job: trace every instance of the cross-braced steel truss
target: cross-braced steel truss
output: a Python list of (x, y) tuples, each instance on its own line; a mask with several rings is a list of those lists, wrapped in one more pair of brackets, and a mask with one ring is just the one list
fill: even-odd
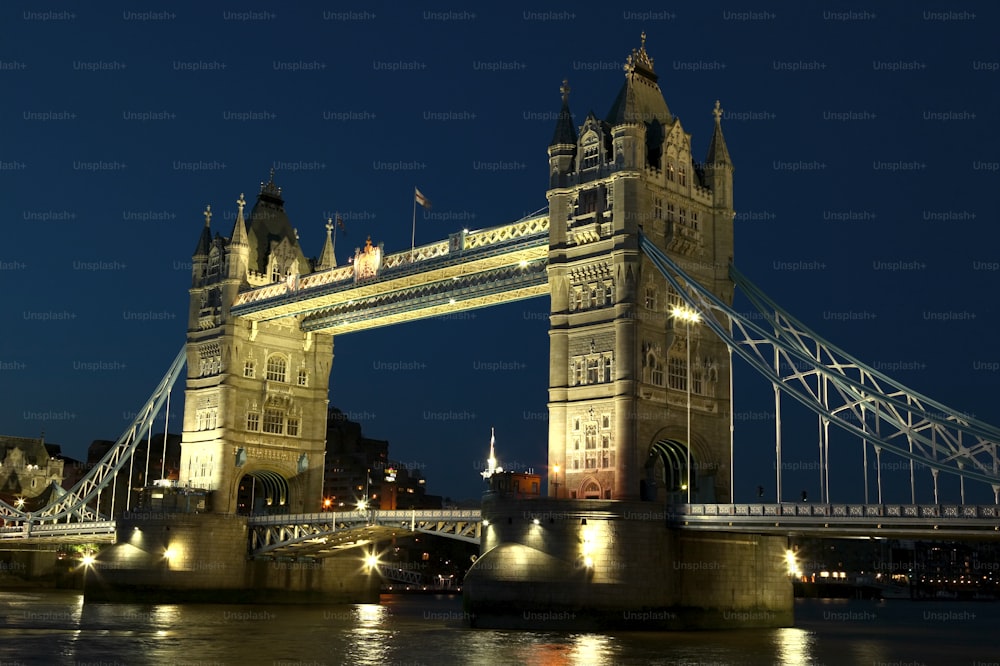
[(65, 522), (104, 521), (108, 518), (100, 515), (96, 509), (101, 492), (113, 487), (118, 474), (132, 458), (138, 446), (150, 432), (154, 421), (168, 401), (170, 392), (183, 369), (186, 361), (186, 351), (182, 348), (148, 400), (113, 446), (103, 457), (72, 489), (65, 491), (59, 486), (53, 501), (39, 510), (30, 513), (0, 500), (0, 515), (8, 521), (29, 526)]
[[(640, 234), (640, 248), (685, 302), (701, 314), (701, 320), (736, 353), (773, 384), (774, 390), (789, 395), (818, 415), (822, 425), (819, 450), (824, 502), (830, 502), (828, 472), (830, 423), (864, 440), (865, 456), (870, 443), (878, 459), (885, 450), (910, 461), (911, 500), (914, 504), (914, 463), (930, 469), (937, 503), (939, 472), (959, 475), (964, 505), (965, 479), (985, 482), (993, 488), (995, 499), (1000, 492), (1000, 471), (997, 454), (1000, 429), (964, 415), (905, 386), (858, 360), (819, 336), (772, 301), (731, 265), (730, 277), (751, 301), (756, 312), (749, 316), (742, 315), (688, 275), (646, 236)], [(881, 504), (881, 475), (878, 479), (879, 500)], [(759, 314), (765, 325), (754, 323)], [(776, 448), (780, 457), (780, 434)], [(868, 489), (866, 464), (865, 493)]]
[(250, 517), (248, 524), (250, 531), (250, 551), (255, 556), (323, 557), (333, 555), (336, 551), (357, 547), (405, 533), (423, 533), (475, 543), (480, 543), (482, 525), (480, 510), (376, 510), (372, 511), (326, 512), (306, 514)]

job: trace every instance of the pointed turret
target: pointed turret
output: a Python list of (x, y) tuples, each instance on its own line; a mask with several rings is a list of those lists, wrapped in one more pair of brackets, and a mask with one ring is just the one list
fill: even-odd
[[(285, 211), (281, 188), (277, 187), (274, 182), (274, 170), (272, 169), (268, 183), (261, 183), (261, 189), (250, 215), (247, 233), (249, 246), (248, 266), (250, 271), (263, 274), (272, 281), (280, 280), (293, 273), (301, 275), (310, 272), (309, 263), (301, 251), (295, 232)], [(292, 267), (292, 263), (296, 264), (294, 271)]]
[(321, 253), (315, 267), (316, 271), (325, 270), (336, 267), (336, 259), (334, 254), (333, 237), (334, 226), (332, 218), (328, 218), (326, 226), (327, 236)]
[(704, 165), (706, 185), (713, 190), (716, 205), (726, 209), (731, 209), (733, 205), (732, 178), (734, 169), (723, 134), (721, 127), (721, 119), (723, 112), (719, 101), (717, 99), (713, 113), (715, 120), (714, 130)]
[(207, 205), (204, 213), (205, 219), (205, 223), (192, 258), (207, 258), (208, 256), (212, 239), (210, 227), (210, 221), (212, 215), (210, 205)]
[(573, 123), (572, 116), (568, 103), (568, 95), (570, 91), (568, 80), (564, 80), (560, 90), (562, 97), (562, 106), (558, 116), (555, 131), (549, 147), (565, 145), (575, 145), (577, 141), (577, 136), (575, 127)]
[(667, 126), (672, 123), (673, 119), (662, 93), (657, 83), (658, 78), (653, 67), (653, 60), (648, 54), (645, 48), (646, 35), (644, 31), (641, 35), (641, 45), (639, 49), (634, 49), (627, 58), (624, 68), (626, 79), (605, 120), (612, 126), (640, 122), (648, 124), (655, 120), (662, 126)]
[(495, 439), (494, 430), (495, 429), (491, 428), (490, 454), (487, 463), (487, 469), (480, 473), (484, 479), (488, 479), (495, 474), (503, 471), (502, 467), (498, 467), (495, 455)]
[(550, 168), (550, 187), (560, 187), (565, 186), (567, 174), (573, 171), (575, 158), (577, 150), (577, 135), (568, 103), (568, 97), (570, 90), (567, 80), (564, 80), (560, 89), (562, 97), (562, 106), (557, 121), (556, 127), (548, 149)]
[(246, 228), (246, 224), (244, 216), (244, 209), (246, 202), (243, 192), (240, 197), (237, 201), (238, 209), (238, 213), (237, 217), (230, 240), (230, 246), (242, 246), (249, 247), (249, 243)]

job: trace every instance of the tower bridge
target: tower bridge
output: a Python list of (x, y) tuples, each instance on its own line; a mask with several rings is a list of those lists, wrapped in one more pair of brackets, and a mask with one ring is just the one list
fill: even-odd
[[(305, 258), (272, 172), (248, 215), (242, 194), (230, 236), (212, 233), (210, 208), (193, 255), (186, 345), (144, 408), (101, 463), (53, 505), (32, 513), (0, 503), (7, 524), (0, 540), (77, 538), (87, 530), (110, 529), (99, 496), (125, 480), (125, 468), (186, 366), (180, 485), (210, 492), (208, 514), (116, 520), (116, 544), (110, 561), (120, 587), (198, 590), (265, 590), (355, 598), (372, 594), (349, 553), (394, 533), (423, 531), (481, 543), (482, 555), (467, 577), (466, 602), (479, 617), (519, 617), (524, 609), (587, 609), (608, 620), (640, 595), (652, 609), (685, 609), (684, 626), (711, 626), (730, 610), (772, 625), (791, 620), (791, 587), (781, 568), (787, 534), (947, 534), (962, 538), (1000, 535), (996, 508), (965, 504), (965, 482), (988, 484), (1000, 501), (1000, 430), (911, 390), (823, 339), (759, 290), (733, 266), (733, 165), (722, 131), (722, 106), (716, 101), (706, 158), (695, 160), (691, 136), (665, 102), (645, 39), (626, 61), (624, 84), (604, 119), (590, 113), (579, 127), (573, 123), (567, 83), (548, 155), (547, 211), (486, 229), (457, 232), (435, 243), (393, 253), (369, 239), (344, 266), (336, 263), (332, 220), (318, 260)], [(543, 295), (550, 299), (548, 407), (549, 496), (530, 501), (487, 495), (481, 513), (448, 516), (320, 513), (326, 411), (336, 335)], [(740, 357), (770, 384), (775, 398), (776, 436), (761, 452), (775, 458), (775, 502), (739, 505), (734, 498), (732, 357)], [(821, 502), (807, 507), (783, 503), (781, 398), (818, 416)], [(864, 505), (838, 504), (829, 480), (831, 424), (858, 440), (864, 453)], [(910, 502), (892, 505), (883, 494), (880, 463), (869, 479), (868, 456), (896, 456), (910, 467)], [(324, 561), (316, 570), (270, 571), (267, 562), (290, 557)], [(916, 502), (917, 466), (929, 470), (936, 498), (932, 506)], [(941, 472), (961, 479), (958, 498), (939, 497)], [(712, 559), (727, 574), (712, 578), (684, 565)], [(743, 315), (731, 307), (737, 288), (749, 297), (754, 311)], [(221, 577), (198, 565), (242, 561)]]

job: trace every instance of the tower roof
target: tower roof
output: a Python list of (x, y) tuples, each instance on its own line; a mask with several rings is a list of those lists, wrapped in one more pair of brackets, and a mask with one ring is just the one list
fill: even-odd
[(209, 204), (204, 212), (205, 220), (205, 225), (202, 229), (193, 257), (207, 257), (209, 253), (212, 239), (210, 227), (210, 221), (212, 214)]
[(240, 197), (237, 201), (238, 209), (238, 214), (230, 240), (230, 246), (238, 245), (245, 246), (249, 245), (244, 214), (244, 209), (246, 202), (243, 194), (241, 193)]
[(625, 73), (625, 81), (608, 114), (606, 120), (612, 126), (628, 123), (643, 122), (650, 125), (655, 119), (662, 126), (668, 126), (673, 119), (662, 93), (657, 83), (658, 78), (653, 68), (653, 60), (646, 51), (645, 46), (646, 35), (643, 31), (641, 38), (641, 45), (639, 49), (634, 49), (627, 59), (624, 67)]
[(558, 117), (554, 134), (549, 146), (564, 145), (575, 145), (577, 141), (576, 129), (574, 125), (568, 103), (568, 96), (570, 89), (567, 80), (564, 80), (560, 90), (562, 94), (562, 106)]
[(299, 274), (309, 273), (308, 263), (301, 251), (295, 231), (283, 207), (284, 203), (280, 188), (276, 186), (273, 179), (274, 173), (272, 168), (269, 181), (261, 184), (261, 189), (250, 215), (248, 226), (248, 242), (250, 247), (249, 264), (250, 271), (266, 272), (271, 247), (287, 239), (288, 245), (296, 252), (299, 268)]
[(334, 253), (332, 238), (332, 234), (335, 228), (332, 218), (329, 218), (326, 225), (327, 236), (322, 250), (315, 267), (317, 271), (336, 267), (336, 259)]
[(719, 101), (717, 99), (713, 113), (715, 120), (715, 126), (705, 162), (706, 165), (727, 166), (732, 166), (731, 160), (721, 128), (721, 119), (723, 112)]

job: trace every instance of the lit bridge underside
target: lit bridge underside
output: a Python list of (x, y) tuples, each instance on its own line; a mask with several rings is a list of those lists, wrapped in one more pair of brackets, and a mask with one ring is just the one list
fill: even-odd
[(331, 556), (342, 550), (364, 546), (377, 541), (418, 533), (439, 536), (479, 544), (481, 535), (481, 512), (477, 510), (416, 510), (379, 511), (328, 512), (292, 515), (280, 515), (251, 517), (248, 522), (250, 533), (250, 550), (254, 557), (297, 557), (319, 558)]
[(896, 538), (935, 540), (964, 539), (1000, 539), (1000, 505), (902, 505), (781, 503), (777, 504), (687, 504), (668, 507), (666, 517), (669, 525), (683, 529), (835, 538), (847, 537)]
[(376, 277), (355, 279), (355, 266), (351, 264), (302, 277), (294, 286), (281, 282), (242, 292), (230, 312), (252, 322), (263, 322), (290, 317), (301, 317), (301, 330), (308, 332), (322, 332), (336, 335), (547, 295), (550, 291), (546, 269), (549, 249), (548, 216), (535, 216), (511, 224), (454, 234), (447, 240), (384, 256)]
[(112, 521), (95, 521), (72, 523), (62, 523), (35, 525), (29, 522), (16, 526), (0, 528), (0, 550), (31, 550), (38, 549), (51, 550), (54, 546), (79, 544), (114, 543), (116, 533), (116, 522)]

